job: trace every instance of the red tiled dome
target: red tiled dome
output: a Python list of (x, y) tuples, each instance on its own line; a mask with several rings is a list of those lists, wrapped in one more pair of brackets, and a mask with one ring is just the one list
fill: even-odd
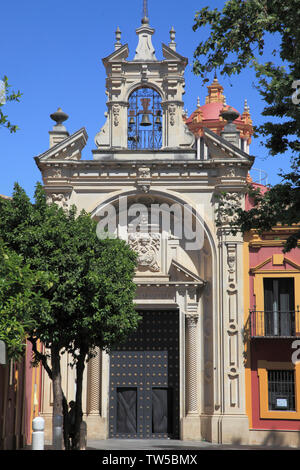
[[(211, 85), (208, 86), (208, 94), (204, 105), (200, 106), (199, 97), (197, 108), (191, 115), (191, 116), (185, 119), (186, 124), (195, 135), (203, 135), (203, 130), (205, 127), (209, 128), (219, 135), (224, 128), (226, 121), (220, 115), (220, 113), (229, 107), (226, 103), (224, 94), (223, 93), (223, 86), (219, 83), (217, 78), (215, 77)], [(241, 131), (241, 137), (248, 140), (248, 143), (250, 143), (253, 130), (249, 109), (245, 101), (245, 107), (242, 116), (235, 108), (231, 108), (239, 114), (238, 118), (234, 121), (237, 126), (237, 129)]]
[[(222, 111), (224, 108), (224, 104), (219, 102), (213, 102), (205, 104), (201, 107), (203, 117), (203, 121), (212, 120), (219, 120), (219, 116)], [(241, 121), (241, 117), (239, 114), (239, 117), (234, 121)], [(239, 112), (234, 108), (233, 107), (234, 111)]]

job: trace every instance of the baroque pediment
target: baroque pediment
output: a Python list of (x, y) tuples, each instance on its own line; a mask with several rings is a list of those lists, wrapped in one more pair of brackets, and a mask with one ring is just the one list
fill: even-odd
[(122, 61), (127, 59), (128, 58), (129, 52), (128, 44), (126, 44), (124, 45), (115, 51), (105, 58), (102, 59), (102, 61), (105, 67), (110, 62), (122, 62)]
[(187, 66), (188, 60), (188, 59), (166, 45), (164, 44), (162, 44), (162, 48), (163, 56), (166, 60), (170, 60), (178, 62), (182, 62), (186, 64)]
[(77, 161), (81, 159), (81, 153), (87, 142), (88, 136), (85, 128), (82, 128), (76, 132), (55, 145), (45, 152), (39, 155), (35, 158), (42, 162), (42, 161), (65, 160), (75, 160)]

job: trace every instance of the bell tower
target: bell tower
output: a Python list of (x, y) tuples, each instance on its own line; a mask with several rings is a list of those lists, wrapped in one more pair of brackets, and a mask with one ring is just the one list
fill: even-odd
[(171, 150), (175, 152), (186, 150), (193, 153), (195, 138), (186, 125), (184, 119), (183, 97), (185, 85), (184, 74), (188, 61), (176, 51), (175, 32), (173, 26), (170, 32), (170, 45), (162, 44), (162, 51), (164, 60), (157, 60), (152, 42), (152, 37), (156, 31), (149, 24), (147, 1), (144, 1), (141, 25), (136, 31), (138, 42), (133, 59), (129, 59), (129, 51), (128, 44), (121, 44), (121, 31), (117, 27), (115, 49), (108, 57), (103, 59), (103, 63), (106, 69), (106, 87), (107, 103), (106, 122), (95, 138), (97, 149), (92, 152), (96, 161), (114, 152), (131, 152), (158, 151), (163, 153)]

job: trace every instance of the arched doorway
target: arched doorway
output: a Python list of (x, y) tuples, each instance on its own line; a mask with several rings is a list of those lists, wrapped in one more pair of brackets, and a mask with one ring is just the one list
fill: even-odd
[[(110, 354), (109, 382), (109, 436), (120, 438), (179, 438), (182, 434), (182, 427), (189, 417), (199, 419), (202, 411), (211, 408), (214, 384), (213, 371), (213, 328), (214, 296), (213, 267), (215, 256), (209, 230), (195, 209), (174, 195), (156, 191), (146, 194), (131, 191), (110, 199), (92, 214), (101, 220), (100, 216), (109, 211), (109, 205), (113, 205), (110, 215), (114, 212), (115, 222), (115, 235), (125, 239), (139, 255), (139, 264), (135, 279), (137, 286), (136, 306), (143, 319), (137, 332)], [(193, 243), (192, 237), (197, 231), (197, 224), (201, 227), (202, 235)], [(191, 223), (190, 227), (178, 227), (186, 222)]]

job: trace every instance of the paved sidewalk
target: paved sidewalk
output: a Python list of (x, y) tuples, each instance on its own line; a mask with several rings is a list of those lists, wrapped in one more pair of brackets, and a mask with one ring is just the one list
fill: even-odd
[(87, 445), (87, 450), (109, 450), (113, 451), (118, 450), (124, 450), (128, 451), (133, 450), (174, 450), (178, 451), (183, 450), (299, 450), (291, 447), (283, 447), (268, 445), (270, 446), (252, 445), (244, 445), (234, 444), (230, 445), (220, 444), (214, 444), (203, 441), (192, 441), (170, 440), (165, 440), (151, 439), (147, 440), (121, 439), (109, 439), (107, 440), (88, 440)]
[[(89, 451), (97, 450), (104, 451), (123, 451), (128, 452), (142, 450), (140, 451), (150, 450), (161, 451), (166, 450), (171, 452), (183, 450), (206, 451), (204, 450), (213, 451), (236, 450), (241, 451), (245, 450), (247, 451), (252, 450), (256, 451), (263, 450), (299, 450), (299, 448), (289, 447), (284, 447), (276, 445), (248, 445), (232, 444), (228, 445), (224, 444), (213, 444), (209, 442), (201, 441), (162, 440), (156, 439), (143, 440), (141, 439), (108, 439), (106, 440), (88, 440), (86, 450)], [(52, 445), (46, 444), (45, 446), (45, 450), (53, 450)], [(31, 450), (31, 446), (26, 446), (25, 450)]]

